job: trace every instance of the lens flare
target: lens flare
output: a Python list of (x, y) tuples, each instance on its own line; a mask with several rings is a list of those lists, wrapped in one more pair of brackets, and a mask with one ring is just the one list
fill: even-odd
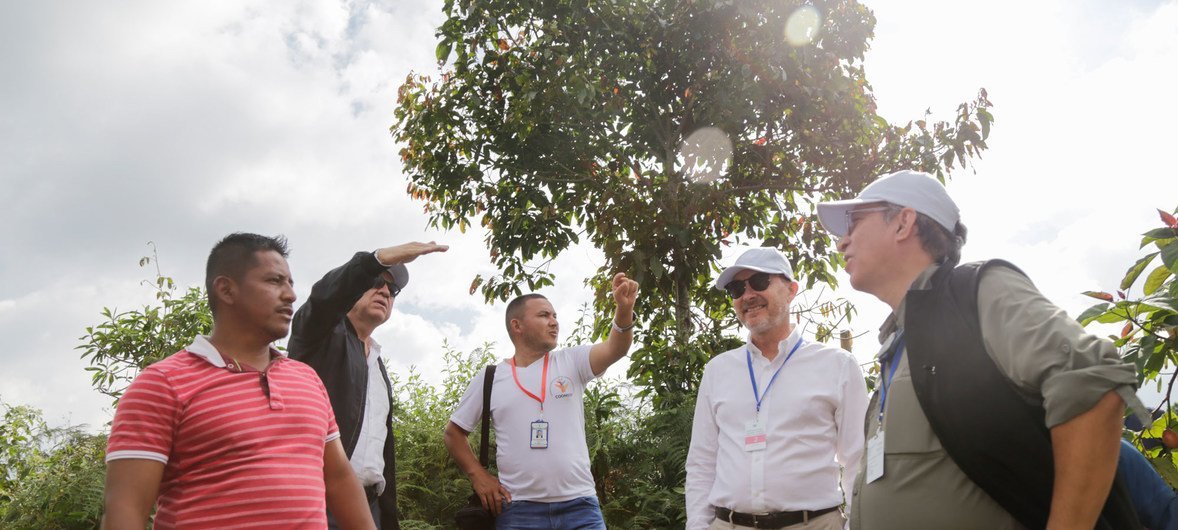
[(798, 8), (788, 17), (785, 27), (785, 38), (789, 44), (796, 47), (808, 45), (816, 40), (821, 21), (821, 16), (818, 10), (812, 6), (806, 5)]
[(695, 131), (685, 139), (679, 149), (678, 160), (684, 174), (690, 179), (697, 182), (710, 182), (723, 176), (728, 170), (732, 163), (733, 149), (732, 144), (726, 133), (715, 127), (705, 127)]

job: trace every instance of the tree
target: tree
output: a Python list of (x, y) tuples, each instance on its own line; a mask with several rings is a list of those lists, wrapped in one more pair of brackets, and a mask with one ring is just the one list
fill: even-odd
[[(1136, 364), (1139, 384), (1156, 381), (1159, 391), (1164, 381), (1164, 370), (1167, 366), (1174, 371), (1169, 377), (1163, 402), (1153, 411), (1155, 417), (1165, 410), (1144, 434), (1157, 440), (1178, 421), (1172, 402), (1175, 381), (1178, 380), (1178, 283), (1174, 280), (1178, 271), (1178, 221), (1173, 214), (1158, 210), (1162, 225), (1144, 233), (1140, 245), (1142, 249), (1151, 245), (1157, 249), (1140, 258), (1128, 269), (1115, 293), (1087, 290), (1084, 294), (1102, 301), (1083, 312), (1077, 319), (1084, 326), (1094, 323), (1124, 324), (1119, 334), (1109, 337), (1122, 352), (1125, 359)], [(1173, 454), (1159, 443), (1150, 443), (1143, 451), (1172, 487), (1178, 487), (1178, 462)], [(1144, 275), (1145, 279), (1141, 286), (1141, 297), (1130, 297), (1129, 293)], [(1151, 269), (1159, 257), (1162, 262)]]
[[(855, 193), (873, 176), (895, 169), (915, 167), (943, 177), (984, 150), (992, 119), (986, 92), (958, 107), (954, 122), (891, 124), (878, 115), (862, 60), (874, 27), (874, 14), (857, 1), (739, 0), (446, 0), (437, 49), (441, 78), (411, 74), (399, 91), (394, 133), (409, 180), (408, 193), (425, 202), (432, 226), (463, 231), (476, 221), (486, 228), (491, 259), (502, 273), (473, 281), (488, 301), (551, 285), (550, 259), (583, 240), (604, 252), (601, 279), (624, 270), (644, 285), (639, 308), (642, 345), (632, 356), (631, 376), (660, 398), (693, 390), (703, 363), (727, 341), (721, 333), (734, 325), (727, 299), (707, 286), (722, 245), (751, 239), (784, 249), (808, 283), (834, 283), (833, 271), (843, 264), (812, 211), (816, 200)], [(596, 336), (609, 330), (607, 284), (597, 282)]]
[(107, 437), (102, 434), (88, 434), (80, 427), (51, 428), (44, 421), (40, 411), (26, 406), (11, 406), (0, 404), (4, 408), (3, 421), (0, 425), (0, 527), (8, 529), (84, 529), (97, 527), (102, 513), (102, 495), (105, 472), (103, 461)]
[(199, 334), (208, 334), (212, 327), (212, 317), (204, 290), (195, 286), (179, 292), (172, 279), (162, 275), (158, 265), (158, 257), (153, 246), (152, 256), (140, 258), (140, 267), (156, 264), (155, 280), (144, 280), (143, 284), (152, 288), (160, 305), (145, 305), (142, 310), (119, 312), (115, 309), (104, 308), (101, 314), (106, 321), (86, 328), (86, 334), (78, 339), (83, 343), (75, 348), (83, 351), (81, 358), (89, 358), (90, 366), (85, 369), (92, 372), (92, 385), (99, 391), (117, 400), (136, 375), (145, 367), (185, 347)]

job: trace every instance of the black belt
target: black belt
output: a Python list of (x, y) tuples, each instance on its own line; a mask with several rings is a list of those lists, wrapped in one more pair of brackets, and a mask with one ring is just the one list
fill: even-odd
[(368, 485), (363, 487), (367, 500), (370, 501), (378, 497), (378, 484)]
[(735, 525), (763, 529), (777, 529), (805, 522), (838, 509), (838, 506), (812, 511), (796, 511), (776, 512), (765, 514), (749, 514), (737, 512), (721, 507), (716, 507), (715, 512), (717, 519), (731, 523)]

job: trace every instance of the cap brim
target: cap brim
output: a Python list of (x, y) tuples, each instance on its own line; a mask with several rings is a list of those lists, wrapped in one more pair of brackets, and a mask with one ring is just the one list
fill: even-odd
[(847, 224), (846, 212), (855, 206), (878, 201), (872, 201), (861, 199), (850, 199), (848, 200), (836, 201), (821, 203), (817, 204), (817, 212), (820, 223), (826, 231), (837, 237), (842, 237), (846, 236), (849, 228)]
[[(785, 274), (777, 269), (771, 269), (754, 266), (740, 265), (733, 265), (723, 270), (714, 283), (714, 288), (722, 290), (732, 280), (734, 276), (743, 270), (749, 270), (774, 274)], [(791, 281), (795, 281), (795, 279), (786, 275)]]

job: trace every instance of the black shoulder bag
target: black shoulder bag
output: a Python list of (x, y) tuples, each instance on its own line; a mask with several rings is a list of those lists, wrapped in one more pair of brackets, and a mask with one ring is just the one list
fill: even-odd
[[(455, 516), (456, 525), (463, 530), (492, 530), (495, 526), (495, 517), (482, 506), (482, 502), (476, 492), (471, 495), (466, 506), (458, 510)], [(483, 410), (481, 424), (479, 459), (481, 465), (486, 469), (488, 462), (490, 419), (491, 413), (490, 406), (493, 378), (496, 366), (492, 364), (486, 367), (483, 388)]]

